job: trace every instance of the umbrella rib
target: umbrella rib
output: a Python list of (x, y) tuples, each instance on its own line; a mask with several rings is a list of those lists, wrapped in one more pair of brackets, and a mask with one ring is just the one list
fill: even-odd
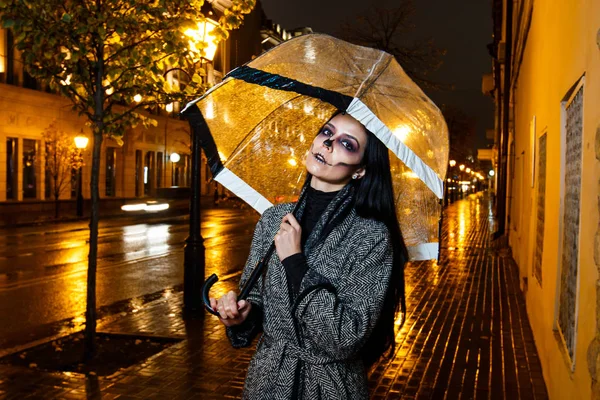
[[(286, 104), (287, 104), (301, 96), (303, 96), (299, 94), (294, 97), (281, 104), (270, 112), (266, 117), (261, 120), (256, 124), (255, 124), (253, 128), (249, 130), (245, 137), (244, 137), (232, 152), (228, 159), (230, 162), (236, 156), (239, 151), (246, 147), (246, 143), (249, 136), (255, 131), (258, 126), (272, 115), (276, 111), (281, 107)], [(227, 166), (229, 163), (227, 161)]]
[[(377, 75), (377, 76), (372, 79), (361, 93), (363, 86), (369, 79), (373, 74), (375, 70), (375, 65), (369, 75), (363, 81), (357, 91), (355, 97), (359, 99), (363, 92), (365, 93), (372, 87), (382, 74), (386, 71), (390, 64), (392, 59), (391, 56), (387, 58), (386, 64)], [(377, 65), (381, 62), (381, 59), (388, 53), (382, 53), (379, 60), (374, 64)]]

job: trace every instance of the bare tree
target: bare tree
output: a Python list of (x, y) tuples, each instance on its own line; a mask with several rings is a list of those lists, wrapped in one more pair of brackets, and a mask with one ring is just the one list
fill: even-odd
[(451, 105), (442, 105), (441, 110), (448, 127), (450, 143), (450, 150), (449, 158), (455, 160), (460, 163), (468, 161), (472, 165), (475, 161), (474, 153), (476, 133), (476, 121), (459, 108)]
[(372, 6), (363, 14), (352, 19), (344, 21), (340, 28), (339, 36), (345, 40), (360, 45), (379, 49), (393, 55), (409, 76), (419, 85), (424, 88), (449, 90), (453, 86), (430, 80), (428, 75), (439, 68), (442, 63), (442, 58), (446, 51), (437, 47), (431, 38), (421, 40), (413, 39), (415, 7), (412, 0), (401, 0), (399, 7), (388, 9)]
[(71, 180), (72, 169), (81, 168), (82, 163), (72, 137), (57, 128), (55, 120), (44, 130), (42, 134), (45, 144), (46, 170), (50, 177), (51, 191), (55, 201), (55, 218), (59, 217), (59, 199), (61, 195), (66, 189)]

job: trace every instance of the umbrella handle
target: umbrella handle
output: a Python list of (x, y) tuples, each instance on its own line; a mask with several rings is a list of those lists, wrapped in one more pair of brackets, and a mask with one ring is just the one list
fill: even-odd
[(203, 285), (201, 290), (203, 303), (207, 311), (216, 316), (220, 317), (220, 314), (210, 306), (209, 292), (212, 286), (219, 280), (217, 274), (213, 274), (207, 278)]
[[(276, 248), (275, 242), (272, 242), (265, 255), (256, 265), (249, 277), (244, 284), (236, 300), (245, 300), (255, 285), (257, 281), (262, 274), (265, 267), (269, 262), (270, 259)], [(201, 289), (204, 305), (207, 311), (216, 316), (220, 317), (220, 314), (210, 306), (209, 292), (212, 286), (219, 280), (217, 274), (213, 274), (207, 278)], [(293, 215), (297, 215), (300, 204), (302, 204), (302, 197), (307, 195), (305, 190), (296, 204), (293, 211), (292, 210)]]
[[(236, 300), (245, 300), (255, 285), (259, 277), (262, 275), (266, 262), (273, 252), (275, 246), (273, 244), (267, 253), (267, 256), (258, 262), (247, 280), (244, 284)], [(205, 307), (207, 311), (216, 316), (220, 317), (220, 313), (211, 307), (209, 292), (212, 286), (219, 280), (217, 274), (213, 274), (207, 278), (201, 288), (202, 298)]]

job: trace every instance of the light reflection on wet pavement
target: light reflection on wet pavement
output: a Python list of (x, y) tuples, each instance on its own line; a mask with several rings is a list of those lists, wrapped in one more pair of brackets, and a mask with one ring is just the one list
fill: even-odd
[[(397, 320), (396, 350), (392, 358), (376, 363), (369, 376), (370, 393), (373, 399), (548, 399), (547, 393), (522, 294), (519, 288), (519, 273), (508, 251), (501, 245), (491, 240), (491, 234), (495, 229), (488, 196), (480, 193), (450, 205), (445, 212), (441, 262), (425, 261), (407, 263), (406, 270), (408, 312), (403, 320)], [(53, 373), (41, 373), (32, 369), (0, 365), (0, 374), (4, 373), (10, 378), (0, 381), (0, 398), (3, 390), (12, 398), (41, 397), (114, 398), (125, 394), (145, 399), (150, 394), (163, 398), (199, 398), (206, 399), (241, 398), (246, 371), (255, 348), (232, 349), (222, 325), (215, 316), (182, 319), (183, 294), (175, 290), (156, 294), (156, 301), (149, 302), (147, 297), (124, 303), (130, 312), (102, 325), (101, 329), (109, 332), (181, 337), (186, 339), (156, 355), (109, 378), (94, 377), (95, 386), (89, 385), (90, 377)], [(213, 295), (236, 289), (236, 278), (216, 283)]]
[[(37, 339), (82, 328), (86, 301), (87, 264), (89, 232), (85, 223), (11, 229), (0, 235), (0, 321), (0, 351)], [(188, 218), (177, 217), (171, 220), (119, 226), (114, 220), (101, 225), (99, 235), (97, 283), (97, 301), (100, 318), (108, 318), (133, 309), (170, 292), (182, 290), (183, 274), (183, 245), (189, 231)], [(202, 217), (202, 233), (206, 250), (206, 275), (215, 272), (221, 276), (235, 273), (243, 267), (248, 253), (249, 245), (258, 214), (252, 210), (224, 209), (203, 210)]]

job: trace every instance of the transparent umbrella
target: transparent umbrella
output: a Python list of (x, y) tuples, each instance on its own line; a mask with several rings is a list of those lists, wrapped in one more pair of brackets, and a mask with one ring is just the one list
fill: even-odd
[(281, 44), (243, 66), (231, 71), (223, 81), (200, 98), (188, 104), (181, 114), (190, 118), (194, 114), (201, 115), (207, 126), (202, 140), (214, 178), (260, 213), (275, 203), (294, 201), (300, 193), (306, 172), (303, 161), (310, 144), (321, 126), (338, 110), (346, 111), (377, 136), (389, 149), (396, 200), (396, 209), (402, 232), (412, 260), (437, 258), (441, 202), (449, 148), (447, 127), (439, 109), (406, 74), (392, 55), (378, 50), (354, 45), (324, 34), (311, 34), (297, 37)]

